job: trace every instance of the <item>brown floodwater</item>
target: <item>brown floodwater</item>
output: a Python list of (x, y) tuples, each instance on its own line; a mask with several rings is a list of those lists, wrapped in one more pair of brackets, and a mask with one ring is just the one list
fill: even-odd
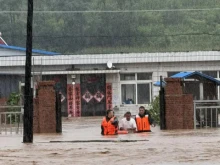
[[(181, 130), (169, 131), (161, 131), (158, 126), (153, 128), (151, 133), (128, 134), (113, 136), (101, 136), (100, 129), (101, 117), (97, 117), (95, 118), (81, 118), (66, 120), (63, 123), (63, 134), (35, 134), (33, 144), (22, 144), (22, 135), (0, 135), (0, 164), (7, 165), (56, 165), (77, 164), (81, 165), (88, 164), (99, 165), (97, 164), (128, 165), (143, 165), (147, 164), (160, 165), (174, 165), (178, 164), (183, 165), (196, 164), (200, 165), (215, 164), (220, 164), (220, 129)], [(69, 142), (76, 140), (115, 140), (116, 142), (74, 143)], [(130, 143), (120, 142), (120, 140), (145, 140), (147, 141), (128, 142)], [(49, 141), (66, 141), (68, 142), (51, 143)]]

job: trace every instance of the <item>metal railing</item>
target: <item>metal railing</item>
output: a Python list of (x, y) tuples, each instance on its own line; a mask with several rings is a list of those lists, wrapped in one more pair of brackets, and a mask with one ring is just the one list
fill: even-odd
[(23, 113), (22, 111), (23, 107), (21, 106), (0, 106), (0, 109), (5, 108), (5, 109), (10, 108), (19, 108), (19, 110), (17, 111), (12, 111), (0, 112), (0, 133), (1, 135), (5, 135), (10, 134), (8, 135), (17, 134), (23, 134)]
[(194, 100), (194, 128), (215, 128), (220, 127), (220, 100)]

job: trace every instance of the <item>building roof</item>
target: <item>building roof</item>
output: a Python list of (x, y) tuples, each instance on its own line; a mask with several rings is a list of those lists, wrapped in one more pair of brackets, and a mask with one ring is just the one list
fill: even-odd
[[(171, 76), (171, 78), (187, 78), (190, 77), (190, 75), (192, 75), (193, 74), (194, 75), (194, 73), (197, 73), (197, 72), (194, 71), (180, 72), (172, 76)], [(199, 72), (198, 73), (199, 73)]]
[(202, 73), (200, 72), (194, 71), (188, 72), (190, 71), (186, 72), (181, 72), (176, 74), (170, 77), (175, 78), (184, 78), (182, 79), (189, 78), (195, 76), (203, 77), (204, 78), (211, 81), (216, 83), (216, 84), (220, 85), (220, 81), (212, 77)]
[[(0, 44), (0, 48), (8, 49), (12, 50), (25, 52), (26, 50), (26, 48), (14, 46), (11, 46)], [(41, 50), (36, 49), (32, 49), (32, 53), (35, 53), (43, 55), (60, 55), (60, 53), (53, 52)]]
[[(181, 72), (176, 74), (170, 77), (173, 78), (179, 78), (184, 79), (192, 77), (197, 76), (204, 78), (217, 84), (218, 85), (220, 85), (220, 81), (212, 77), (202, 73), (195, 71), (190, 71), (186, 72)], [(156, 81), (158, 82), (154, 83), (155, 86), (160, 86), (160, 81)], [(163, 86), (166, 84), (162, 84)]]
[[(109, 61), (110, 61), (114, 64), (123, 64), (150, 63), (164, 63), (171, 62), (169, 63), (191, 62), (201, 62), (216, 61), (220, 61), (220, 51), (200, 51), (196, 52), (177, 52), (155, 53), (138, 53), (116, 54), (97, 54), (75, 55), (69, 55), (47, 56), (37, 56), (35, 57), (35, 61), (36, 65), (41, 65), (43, 60), (44, 65), (65, 65), (84, 64), (82, 65), (89, 64), (105, 64)], [(20, 66), (25, 64), (25, 56), (15, 56), (11, 57), (0, 57), (0, 66)]]

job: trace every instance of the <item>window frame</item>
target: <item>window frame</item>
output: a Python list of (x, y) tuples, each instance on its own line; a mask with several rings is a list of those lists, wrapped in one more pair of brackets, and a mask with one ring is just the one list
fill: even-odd
[[(149, 95), (150, 101), (149, 105), (152, 101), (152, 84), (153, 80), (152, 79), (150, 80), (137, 80), (137, 74), (139, 73), (122, 73), (119, 75), (121, 76), (121, 74), (135, 74), (135, 80), (121, 80), (121, 77), (120, 77), (119, 81), (120, 79), (120, 98), (121, 104), (128, 106), (131, 105), (147, 105), (145, 104), (139, 104), (138, 101), (137, 85), (140, 84), (149, 84)], [(136, 92), (135, 96), (136, 102), (135, 104), (123, 104), (122, 95), (122, 85), (126, 85), (124, 84), (135, 84)], [(138, 72), (141, 73), (151, 73), (153, 76), (153, 73), (151, 72)]]

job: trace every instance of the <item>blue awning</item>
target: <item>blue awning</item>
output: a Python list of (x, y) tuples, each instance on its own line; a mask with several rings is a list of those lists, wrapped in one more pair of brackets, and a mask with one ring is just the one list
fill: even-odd
[[(186, 78), (190, 76), (190, 75), (196, 73), (194, 72), (191, 71), (187, 72), (181, 72), (176, 74), (170, 77), (173, 78)], [(198, 73), (199, 73), (199, 72), (198, 71)]]
[[(189, 78), (196, 75), (200, 77), (204, 78), (215, 83), (217, 84), (215, 85), (220, 85), (220, 81), (212, 77), (202, 73), (195, 71), (191, 71), (187, 72), (181, 72), (174, 75), (169, 78), (180, 78), (182, 79)], [(156, 81), (158, 82), (154, 83), (155, 86), (160, 86), (160, 81)], [(164, 87), (165, 85), (167, 83), (164, 83)]]

